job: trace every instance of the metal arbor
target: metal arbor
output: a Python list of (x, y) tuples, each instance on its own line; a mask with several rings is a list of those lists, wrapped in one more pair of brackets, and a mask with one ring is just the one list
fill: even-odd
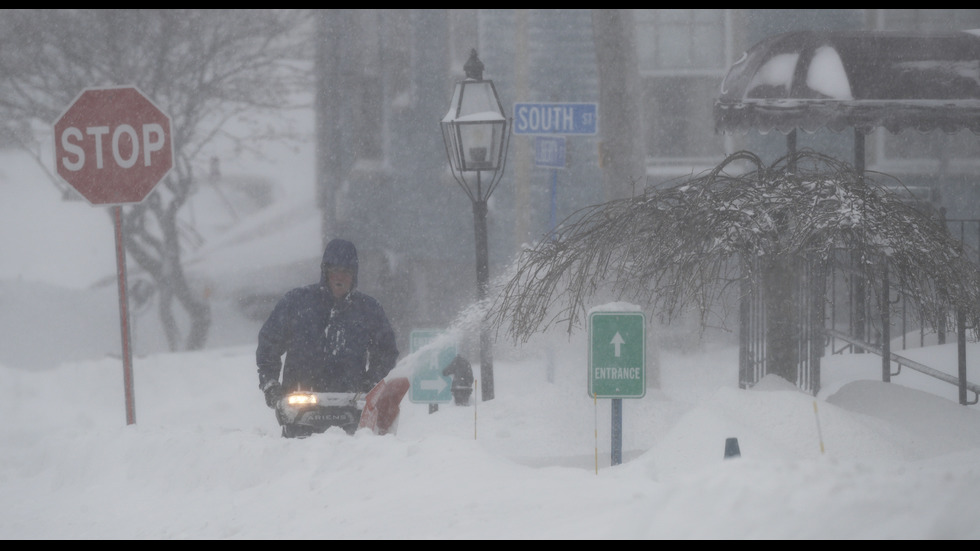
[[(768, 132), (774, 130), (785, 134), (789, 155), (796, 152), (797, 130), (812, 132), (825, 128), (834, 131), (854, 131), (854, 166), (861, 175), (866, 171), (865, 136), (880, 127), (895, 133), (905, 130), (957, 132), (964, 129), (980, 134), (980, 36), (973, 32), (931, 33), (864, 31), (795, 31), (772, 36), (750, 47), (728, 71), (714, 106), (716, 133)], [(767, 322), (750, 301), (742, 306), (743, 335), (740, 358), (740, 383), (751, 384), (764, 370), (764, 352), (751, 335)], [(867, 343), (869, 337), (865, 332), (873, 315), (865, 286), (866, 274), (855, 273), (849, 292), (854, 320), (853, 341)], [(811, 337), (809, 348), (821, 348), (819, 353), (805, 355), (809, 363), (801, 362), (800, 377), (814, 394), (819, 387), (819, 357), (823, 347), (823, 320), (803, 320)], [(881, 347), (883, 380), (888, 380), (892, 355), (885, 337)], [(806, 296), (810, 276), (802, 275), (797, 283), (799, 300), (818, 300)], [(965, 374), (960, 377), (960, 402), (965, 404)], [(886, 337), (888, 321), (881, 321)]]

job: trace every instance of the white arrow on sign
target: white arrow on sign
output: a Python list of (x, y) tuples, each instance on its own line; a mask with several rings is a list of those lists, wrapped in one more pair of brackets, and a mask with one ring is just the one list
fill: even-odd
[(615, 357), (620, 357), (621, 353), (621, 345), (625, 343), (619, 332), (617, 331), (610, 343), (614, 345), (615, 349), (614, 353)]
[(440, 394), (448, 385), (448, 384), (444, 378), (440, 377), (434, 379), (426, 379), (419, 382), (420, 387), (424, 390), (433, 390)]

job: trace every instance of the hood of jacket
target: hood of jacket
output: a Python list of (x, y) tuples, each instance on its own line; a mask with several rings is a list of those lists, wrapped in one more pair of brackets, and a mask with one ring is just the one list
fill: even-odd
[(352, 242), (342, 239), (333, 239), (327, 245), (324, 252), (321, 264), (321, 278), (320, 283), (322, 287), (327, 287), (327, 265), (334, 265), (348, 267), (353, 270), (352, 290), (357, 288), (358, 268), (358, 261), (356, 248)]

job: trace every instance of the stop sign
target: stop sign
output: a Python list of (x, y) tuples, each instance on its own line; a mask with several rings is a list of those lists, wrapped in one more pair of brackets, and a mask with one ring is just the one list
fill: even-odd
[(134, 86), (84, 89), (54, 124), (56, 172), (93, 205), (137, 203), (142, 201), (173, 167), (173, 153), (170, 118)]

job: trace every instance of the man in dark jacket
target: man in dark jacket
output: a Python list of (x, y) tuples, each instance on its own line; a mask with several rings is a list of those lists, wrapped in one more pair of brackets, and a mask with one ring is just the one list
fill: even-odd
[(320, 283), (292, 289), (279, 301), (259, 332), (256, 355), (259, 383), (269, 407), (275, 408), (285, 393), (300, 390), (316, 392), (366, 392), (387, 375), (395, 365), (398, 355), (395, 334), (383, 309), (375, 299), (357, 290), (358, 262), (356, 248), (349, 240), (333, 239), (326, 247), (322, 258)]

